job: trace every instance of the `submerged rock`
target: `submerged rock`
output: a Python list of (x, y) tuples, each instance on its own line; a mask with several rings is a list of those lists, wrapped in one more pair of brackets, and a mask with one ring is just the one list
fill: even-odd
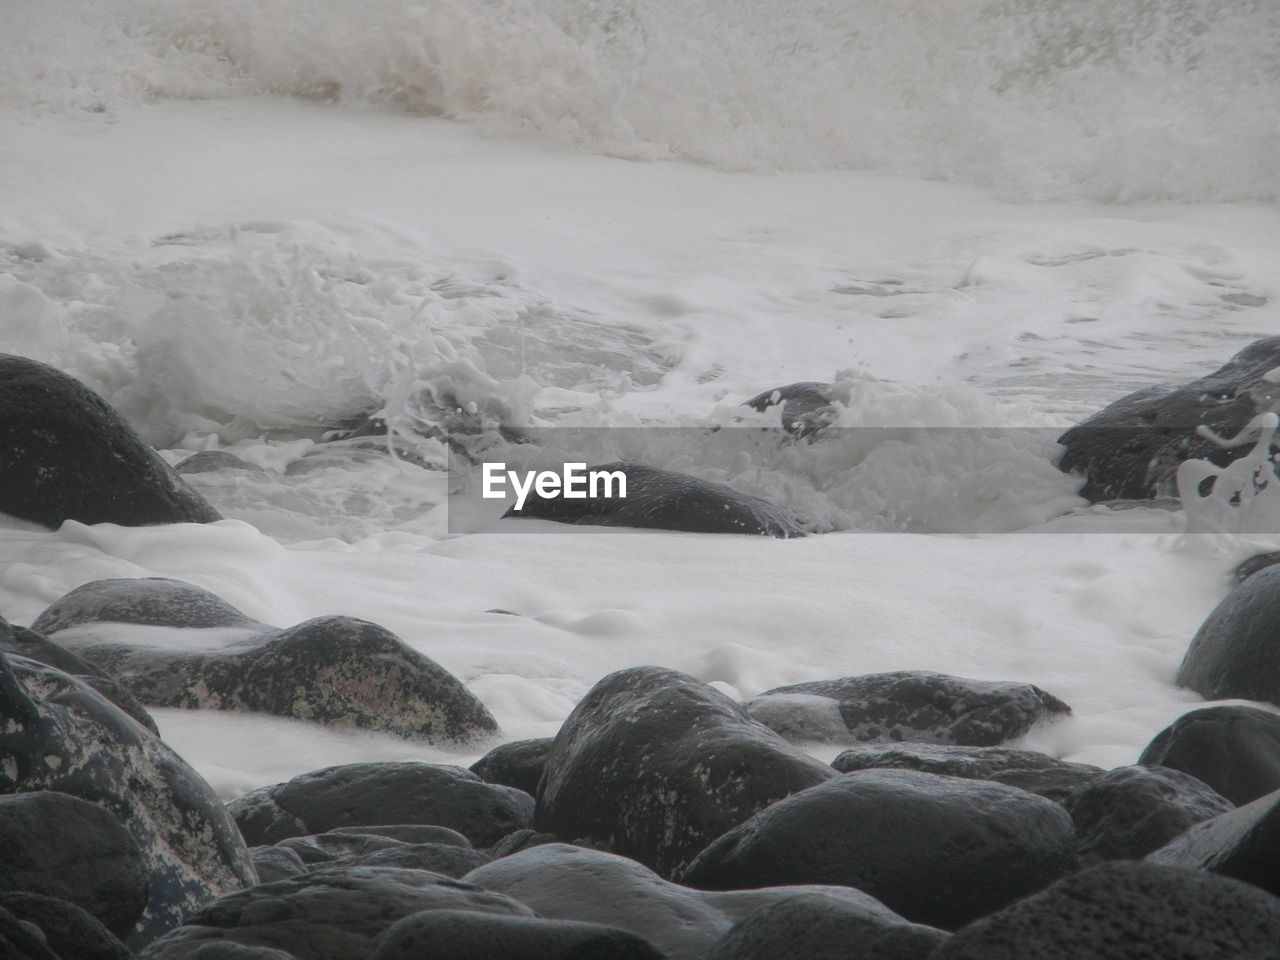
[(739, 705), (721, 693), (685, 674), (657, 667), (638, 667), (615, 672), (596, 683), (565, 720), (548, 754), (534, 826), (568, 841), (588, 837), (591, 845), (630, 857), (671, 878), (713, 839), (775, 801), (835, 776), (833, 770), (799, 751), (765, 727), (750, 720)]
[(221, 519), (216, 510), (185, 483), (109, 404), (77, 380), (45, 364), (24, 357), (0, 354), (0, 512), (55, 528), (70, 519), (86, 524), (113, 523), (127, 526), (190, 522), (203, 523)]
[(1210, 700), (1235, 698), (1269, 702), (1280, 705), (1280, 648), (1275, 641), (1280, 635), (1280, 567), (1271, 566), (1253, 574), (1228, 594), (1208, 616), (1193, 639), (1179, 668), (1177, 683), (1193, 690)]
[(1238, 706), (1216, 706), (1189, 711), (1155, 736), (1139, 757), (1139, 764), (1163, 766), (1184, 772), (1203, 782), (1235, 805), (1242, 805), (1280, 788), (1280, 716), (1254, 707)]
[(123, 683), (139, 700), (152, 706), (260, 712), (432, 741), (464, 740), (497, 730), (492, 714), (451, 674), (379, 625), (349, 617), (319, 617), (283, 630), (255, 621), (209, 592), (189, 584), (161, 578), (95, 580), (68, 593), (44, 611), (32, 626)]
[(1248, 452), (1248, 445), (1227, 450), (1198, 435), (1197, 428), (1205, 425), (1221, 436), (1234, 437), (1259, 413), (1280, 409), (1280, 384), (1267, 379), (1270, 372), (1280, 366), (1280, 337), (1272, 337), (1252, 342), (1215, 372), (1183, 386), (1152, 386), (1121, 398), (1058, 438), (1065, 451), (1058, 464), (1063, 471), (1082, 473), (1087, 480), (1080, 494), (1092, 502), (1116, 499), (1151, 499), (1161, 496), (1176, 496), (1176, 470), (1184, 460), (1205, 458), (1222, 467)]
[(1070, 706), (1032, 684), (973, 680), (924, 671), (900, 671), (794, 684), (769, 690), (743, 703), (747, 714), (793, 742), (892, 742), (903, 741), (974, 746), (994, 746), (1021, 735), (1039, 720), (1070, 714)]
[(548, 520), (562, 523), (671, 530), (706, 533), (733, 533), (765, 535), (781, 538), (804, 536), (806, 532), (794, 517), (782, 508), (761, 499), (741, 493), (725, 485), (638, 463), (614, 462), (588, 467), (588, 471), (619, 471), (626, 475), (626, 497), (544, 498), (531, 491), (521, 510), (512, 507), (502, 516)]

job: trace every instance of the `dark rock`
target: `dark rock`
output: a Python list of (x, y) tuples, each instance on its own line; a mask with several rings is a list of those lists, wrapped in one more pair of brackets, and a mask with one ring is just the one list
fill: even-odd
[(248, 946), (229, 941), (215, 940), (202, 943), (191, 944), (189, 951), (183, 952), (177, 947), (171, 956), (171, 960), (176, 960), (180, 957), (184, 960), (297, 960), (293, 955), (283, 950), (260, 946)]
[(278, 846), (257, 846), (250, 848), (250, 855), (258, 875), (260, 883), (269, 883), (306, 873), (308, 868), (296, 850)]
[(1210, 700), (1239, 698), (1280, 704), (1280, 650), (1275, 642), (1280, 633), (1280, 567), (1272, 567), (1254, 574), (1229, 593), (1208, 616), (1189, 646), (1177, 675), (1177, 683), (1193, 690)]
[(1195, 825), (1148, 856), (1147, 861), (1181, 867), (1206, 870), (1249, 883), (1280, 897), (1280, 861), (1275, 854), (1280, 845), (1280, 790)]
[[(42, 613), (33, 626), (116, 678), (145, 704), (166, 707), (261, 712), (433, 741), (464, 740), (497, 730), (490, 712), (450, 673), (377, 624), (348, 617), (319, 617), (280, 631), (252, 620), (209, 592), (179, 581), (151, 578), (95, 581), (70, 592)], [(151, 630), (134, 642), (119, 624), (146, 626)], [(157, 642), (155, 629), (171, 628), (170, 642)], [(195, 631), (215, 627), (205, 635)]]
[(4, 960), (62, 960), (49, 947), (42, 931), (32, 923), (18, 918), (4, 909), (0, 907), (0, 949)]
[(285, 950), (299, 960), (348, 960), (370, 956), (378, 938), (397, 921), (425, 910), (444, 909), (532, 917), (531, 910), (507, 896), (423, 871), (364, 867), (333, 867), (226, 895), (191, 916), (185, 924), (152, 944), (140, 954), (140, 960), (190, 960), (197, 946), (220, 941)]
[(226, 451), (200, 451), (186, 458), (174, 466), (175, 473), (186, 475), (224, 470), (238, 470), (261, 474), (268, 473), (264, 468), (246, 461)]
[(1182, 771), (1202, 781), (1238, 807), (1280, 787), (1280, 716), (1253, 707), (1237, 706), (1215, 706), (1190, 711), (1158, 734), (1144, 750), (1138, 762), (1144, 765), (1158, 765)]
[(1144, 863), (1115, 862), (1097, 866), (1064, 879), (1046, 889), (962, 929), (930, 955), (929, 960), (1151, 960), (1187, 960), (1215, 958), (1280, 959), (1280, 901), (1250, 886), (1206, 873)]
[(436, 825), (424, 824), (389, 824), (387, 825), (360, 825), (334, 828), (326, 833), (330, 834), (384, 837), (411, 844), (428, 843), (470, 847), (470, 841), (458, 831)]
[(1003, 783), (1059, 802), (1073, 791), (1101, 777), (1104, 771), (1091, 765), (1062, 761), (1038, 752), (997, 747), (973, 747), (912, 743), (864, 745), (844, 751), (832, 762), (832, 767), (842, 773), (874, 768), (915, 770), (920, 772)]
[(498, 859), (536, 846), (558, 842), (554, 835), (529, 829), (512, 832), (490, 847), (487, 852), (492, 859)]
[(490, 857), (470, 847), (444, 843), (408, 843), (386, 837), (331, 832), (312, 836), (289, 838), (268, 849), (287, 850), (297, 855), (308, 870), (321, 865), (363, 866), (386, 866), (425, 870), (452, 877), (459, 877), (489, 861)]
[(1019, 682), (980, 681), (924, 671), (899, 671), (787, 685), (769, 690), (743, 703), (748, 715), (794, 742), (879, 742), (904, 741), (991, 747), (1024, 734), (1036, 721), (1070, 714), (1069, 705), (1033, 685)]
[(90, 524), (109, 522), (127, 526), (190, 522), (204, 523), (221, 519), (216, 510), (178, 476), (101, 397), (71, 377), (47, 365), (23, 357), (0, 354), (0, 512), (55, 528), (68, 519)]
[(0, 656), (0, 794), (44, 790), (59, 791), (105, 807), (122, 822), (147, 862), (150, 898), (142, 918), (125, 942), (135, 949), (177, 923), (188, 912), (219, 895), (257, 880), (244, 842), (223, 805), (200, 776), (151, 733), (80, 680), (25, 658)]
[(764, 392), (746, 401), (745, 405), (761, 412), (780, 404), (782, 427), (790, 433), (803, 437), (810, 436), (835, 423), (838, 418), (838, 409), (834, 404), (833, 384), (818, 382), (799, 382)]
[(905, 923), (895, 916), (890, 923), (879, 913), (845, 899), (822, 894), (811, 895), (782, 900), (757, 910), (738, 923), (710, 954), (707, 960), (777, 960), (784, 957), (802, 957), (806, 960), (924, 960), (948, 935), (932, 927)]
[(1077, 857), (1083, 865), (1115, 859), (1140, 859), (1182, 833), (1194, 824), (1234, 809), (1234, 805), (1198, 779), (1180, 771), (1160, 766), (1130, 766), (1113, 769), (1097, 780), (1080, 788), (1061, 801), (1075, 823)]
[(1239, 584), (1255, 573), (1280, 563), (1280, 551), (1254, 555), (1241, 562), (1235, 569), (1233, 576), (1234, 583)]
[(1280, 407), (1280, 386), (1265, 379), (1266, 374), (1280, 365), (1280, 336), (1250, 343), (1216, 372), (1183, 386), (1155, 385), (1125, 396), (1062, 435), (1058, 440), (1066, 449), (1058, 464), (1064, 472), (1083, 473), (1087, 480), (1080, 494), (1092, 502), (1116, 499), (1150, 499), (1162, 496), (1177, 496), (1176, 470), (1187, 459), (1207, 459), (1222, 467), (1248, 452), (1248, 445), (1225, 450), (1196, 432), (1202, 424), (1221, 436), (1234, 437), (1257, 415)]
[(520, 511), (512, 507), (502, 516), (548, 520), (564, 523), (688, 531), (692, 532), (756, 534), (783, 538), (803, 536), (806, 532), (788, 511), (766, 501), (739, 492), (727, 486), (671, 471), (630, 462), (614, 462), (588, 467), (589, 471), (619, 471), (626, 475), (626, 497), (576, 499), (543, 498), (532, 490)]
[(1041, 888), (1074, 869), (1071, 818), (1060, 806), (1041, 797), (1001, 784), (899, 770), (865, 770), (848, 774), (780, 801), (711, 843), (685, 871), (681, 882), (709, 889), (736, 889), (793, 884), (847, 884), (869, 893), (909, 920), (951, 930)]
[[(128, 936), (148, 902), (148, 865), (131, 834), (110, 811), (101, 806), (61, 792), (38, 791), (0, 796), (0, 850), (4, 851), (0, 871), (0, 890), (7, 894), (37, 894), (76, 905), (91, 914), (116, 936)], [(0, 906), (21, 917), (21, 913), (0, 900)]]
[(0, 908), (22, 921), (31, 923), (40, 928), (50, 949), (64, 960), (130, 960), (132, 953), (107, 928), (98, 918), (80, 907), (67, 901), (32, 893), (7, 893), (0, 896)]
[(153, 719), (127, 688), (106, 673), (52, 641), (31, 630), (12, 625), (0, 617), (0, 652), (17, 655), (52, 667), (81, 680), (140, 723), (158, 737), (159, 731)]
[(400, 920), (379, 939), (372, 960), (514, 960), (664, 960), (663, 955), (645, 939), (622, 929), (590, 923), (445, 910), (431, 910)]
[(329, 864), (353, 856), (359, 858), (383, 849), (405, 846), (402, 841), (371, 835), (326, 833), (315, 835), (290, 837), (280, 841), (274, 847), (294, 851), (305, 865)]
[(469, 768), (486, 782), (514, 787), (532, 795), (536, 794), (553, 738), (540, 738), (507, 743), (493, 749)]
[(549, 752), (534, 827), (569, 841), (589, 837), (592, 845), (630, 857), (669, 877), (683, 868), (708, 842), (782, 797), (836, 776), (833, 770), (804, 754), (761, 725), (751, 721), (740, 706), (716, 690), (684, 674), (658, 667), (637, 667), (616, 672), (598, 681), (566, 719)]
[(533, 797), (512, 788), (487, 784), (464, 768), (413, 762), (346, 764), (304, 774), (286, 783), (260, 788), (227, 805), (247, 840), (256, 845), (273, 844), (290, 837), (321, 833), (337, 828), (384, 824), (397, 825), (419, 823), (443, 826), (458, 831), (479, 847), (495, 843), (509, 832), (527, 827), (533, 812)]
[(623, 928), (646, 938), (673, 960), (702, 960), (734, 925), (761, 908), (784, 901), (821, 896), (837, 900), (872, 921), (886, 925), (907, 923), (868, 894), (848, 887), (794, 886), (744, 891), (702, 891), (666, 881), (639, 863), (616, 855), (564, 844), (547, 844), (490, 863), (468, 874), (464, 880), (508, 895), (526, 904), (545, 918), (588, 922)]

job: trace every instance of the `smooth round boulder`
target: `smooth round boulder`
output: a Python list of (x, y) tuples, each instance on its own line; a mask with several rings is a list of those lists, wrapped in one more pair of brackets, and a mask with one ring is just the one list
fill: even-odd
[(1194, 637), (1179, 668), (1177, 682), (1210, 700), (1243, 699), (1280, 704), (1280, 648), (1276, 641), (1280, 634), (1280, 567), (1271, 566), (1254, 573), (1232, 590), (1209, 615)]
[(113, 523), (125, 526), (176, 523), (204, 523), (221, 519), (217, 511), (201, 496), (189, 487), (105, 400), (78, 381), (48, 365), (24, 357), (0, 354), (0, 512), (55, 528), (70, 519), (86, 524)]
[(1156, 735), (1139, 757), (1138, 764), (1159, 765), (1184, 772), (1203, 782), (1235, 805), (1242, 805), (1280, 788), (1280, 716), (1254, 707), (1238, 706), (1216, 706), (1189, 711)]
[(1071, 817), (1055, 802), (1002, 784), (907, 771), (874, 769), (850, 773), (777, 802), (710, 844), (684, 871), (681, 881), (694, 887), (725, 890), (794, 884), (843, 884), (865, 891), (908, 920), (945, 929), (955, 928), (1040, 889), (1074, 869)]
[(1275, 854), (1280, 847), (1280, 790), (1238, 808), (1195, 824), (1147, 857), (1148, 862), (1209, 871), (1249, 883), (1280, 897), (1280, 862)]
[(536, 795), (553, 738), (538, 738), (511, 742), (495, 747), (468, 768), (486, 782), (511, 786), (531, 794)]
[(490, 857), (465, 844), (425, 842), (407, 842), (383, 836), (331, 832), (319, 835), (289, 838), (266, 850), (287, 850), (298, 856), (306, 869), (315, 869), (322, 866), (387, 866), (424, 870), (452, 877), (459, 877), (489, 861)]
[(3, 960), (63, 960), (48, 947), (47, 939), (39, 927), (27, 921), (20, 919), (4, 909), (0, 907), (0, 949), (4, 949)]
[(65, 960), (131, 960), (133, 954), (98, 918), (80, 907), (67, 901), (34, 893), (0, 893), (0, 907), (16, 918), (39, 927), (46, 939), (49, 949)]
[(642, 937), (619, 928), (581, 922), (447, 910), (435, 910), (419, 913), (398, 922), (381, 937), (372, 956), (372, 960), (504, 960), (665, 960), (664, 955)]

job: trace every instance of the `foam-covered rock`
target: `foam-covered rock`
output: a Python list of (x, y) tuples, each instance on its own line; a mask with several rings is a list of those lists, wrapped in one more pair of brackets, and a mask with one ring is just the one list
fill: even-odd
[(1075, 824), (1077, 857), (1086, 866), (1105, 860), (1140, 859), (1182, 833), (1194, 824), (1234, 809), (1234, 805), (1203, 782), (1183, 772), (1160, 766), (1129, 766), (1116, 768), (1073, 792), (1061, 801)]
[(1205, 783), (1228, 800), (1239, 806), (1280, 788), (1280, 716), (1254, 707), (1238, 706), (1213, 706), (1190, 711), (1156, 735), (1139, 757), (1139, 764), (1164, 766), (1187, 773)]
[(1280, 859), (1276, 856), (1280, 845), (1280, 790), (1194, 825), (1146, 858), (1151, 862), (1210, 871), (1250, 883), (1280, 897)]
[(75, 904), (59, 899), (32, 893), (0, 893), (0, 907), (19, 920), (36, 925), (44, 935), (49, 949), (65, 960), (130, 960), (132, 954), (124, 945), (98, 918)]
[(495, 747), (468, 768), (487, 782), (511, 786), (535, 795), (544, 769), (547, 756), (554, 738), (539, 738), (511, 742)]
[(1178, 671), (1177, 683), (1193, 690), (1210, 700), (1238, 698), (1280, 704), (1280, 649), (1275, 641), (1280, 634), (1280, 567), (1271, 566), (1251, 575), (1231, 591), (1208, 616), (1191, 642)]
[(639, 666), (603, 677), (583, 698), (562, 725), (548, 754), (535, 821), (536, 828), (567, 840), (589, 839), (591, 845), (630, 857), (671, 878), (711, 840), (782, 797), (836, 776), (833, 770), (806, 755), (763, 726), (750, 720), (740, 705), (709, 686), (674, 670)]
[(834, 404), (833, 384), (820, 382), (798, 382), (762, 392), (743, 404), (762, 413), (778, 405), (782, 426), (787, 432), (802, 437), (814, 435), (838, 420), (838, 409)]
[(419, 913), (398, 922), (380, 938), (371, 960), (494, 960), (663, 960), (664, 956), (644, 938), (616, 927), (570, 921), (447, 910), (434, 910)]
[(689, 885), (713, 889), (736, 889), (793, 884), (844, 884), (866, 891), (909, 920), (950, 930), (1042, 888), (1075, 868), (1071, 818), (1057, 803), (1002, 784), (907, 771), (875, 769), (847, 774), (779, 801), (714, 841), (691, 863), (681, 879)]
[(112, 523), (128, 526), (190, 522), (204, 523), (221, 519), (216, 510), (185, 483), (107, 402), (75, 379), (43, 363), (20, 356), (0, 355), (0, 512), (55, 528), (68, 519), (87, 524)]
[(991, 747), (1024, 734), (1036, 721), (1070, 714), (1070, 706), (1034, 685), (1017, 682), (980, 681), (925, 671), (899, 671), (793, 684), (768, 690), (744, 703), (747, 714), (794, 742), (812, 741), (842, 743), (891, 742), (904, 741)]
[(533, 813), (534, 798), (513, 788), (485, 783), (468, 770), (453, 766), (410, 762), (345, 764), (303, 774), (285, 783), (260, 788), (233, 801), (227, 807), (249, 844), (272, 845), (288, 838), (323, 833), (341, 827), (418, 824), (438, 825), (456, 830), (477, 846), (488, 846), (512, 831), (528, 827)]
[(144, 704), (165, 707), (251, 711), (376, 731), (435, 742), (468, 739), (497, 730), (491, 713), (456, 677), (382, 627), (364, 620), (335, 616), (319, 617), (282, 630), (253, 620), (209, 592), (189, 584), (161, 578), (96, 580), (71, 591), (44, 611), (32, 626), (123, 683)]
[(1101, 777), (1105, 771), (1092, 765), (1063, 761), (1038, 752), (997, 747), (980, 747), (911, 743), (864, 745), (845, 750), (833, 760), (832, 767), (842, 773), (865, 769), (905, 769), (941, 775), (998, 782), (1059, 801), (1075, 790)]

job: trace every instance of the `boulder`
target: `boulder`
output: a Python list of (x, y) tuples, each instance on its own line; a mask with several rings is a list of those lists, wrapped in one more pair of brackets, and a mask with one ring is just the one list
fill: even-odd
[(1275, 854), (1280, 845), (1280, 791), (1276, 791), (1243, 806), (1195, 824), (1147, 857), (1150, 862), (1194, 869), (1207, 870), (1248, 883), (1280, 897), (1280, 862)]
[(1139, 765), (1158, 765), (1181, 771), (1199, 779), (1238, 807), (1280, 787), (1280, 716), (1254, 707), (1238, 706), (1216, 706), (1189, 711), (1155, 736), (1139, 757)]
[(1274, 551), (1255, 555), (1245, 559), (1239, 563), (1233, 572), (1233, 582), (1238, 585), (1255, 573), (1280, 563), (1280, 551)]
[(95, 916), (76, 905), (67, 901), (34, 893), (0, 893), (0, 909), (8, 912), (17, 919), (37, 926), (45, 936), (48, 948), (64, 960), (130, 960), (132, 954), (116, 936)]
[(43, 363), (19, 356), (0, 355), (0, 512), (55, 528), (70, 519), (86, 524), (113, 523), (128, 526), (188, 522), (203, 523), (221, 519), (216, 510), (185, 483), (107, 402), (75, 379)]
[(554, 738), (539, 738), (506, 743), (494, 748), (468, 768), (486, 782), (511, 786), (535, 796), (545, 765), (546, 758)]
[(1003, 783), (1059, 802), (1073, 791), (1101, 777), (1104, 771), (1092, 765), (1062, 761), (1038, 752), (997, 747), (978, 747), (913, 743), (871, 744), (852, 748), (841, 753), (832, 763), (832, 767), (843, 774), (864, 769), (905, 769), (941, 775)]
[(205, 781), (159, 739), (84, 683), (64, 673), (25, 658), (0, 656), (0, 794), (53, 790), (103, 806), (122, 823), (144, 858), (149, 875), (149, 899), (140, 921), (125, 942), (135, 949), (179, 922), (184, 915), (217, 896), (257, 881), (245, 844), (225, 808)]
[(1280, 633), (1280, 567), (1273, 566), (1255, 573), (1230, 592), (1208, 616), (1193, 639), (1179, 668), (1177, 683), (1193, 690), (1208, 699), (1245, 699), (1280, 704), (1280, 650), (1275, 642)]
[(545, 498), (531, 490), (521, 510), (512, 506), (502, 517), (542, 519), (561, 523), (672, 530), (705, 533), (731, 533), (765, 535), (781, 538), (802, 536), (807, 532), (787, 510), (761, 499), (741, 493), (728, 486), (667, 470), (630, 462), (614, 462), (588, 467), (588, 471), (622, 472), (626, 478), (626, 497), (600, 496), (569, 499), (558, 496)]
[(1037, 721), (1071, 714), (1068, 705), (1037, 687), (1027, 683), (974, 680), (925, 671), (899, 671), (793, 684), (771, 689), (743, 703), (748, 715), (794, 742), (816, 741), (857, 743), (902, 741), (992, 747), (1023, 734)]
[(1091, 783), (1082, 786), (1061, 801), (1075, 824), (1077, 857), (1083, 865), (1109, 860), (1142, 858), (1182, 833), (1194, 824), (1234, 809), (1234, 805), (1203, 782), (1181, 771), (1159, 766), (1127, 766), (1113, 769)]
[(711, 843), (685, 871), (681, 881), (695, 887), (724, 890), (795, 884), (844, 884), (865, 891), (908, 920), (951, 930), (1039, 890), (1074, 869), (1071, 818), (1057, 803), (1002, 784), (900, 770), (865, 770), (845, 775), (778, 802)]
[(324, 834), (286, 839), (267, 850), (287, 850), (297, 855), (306, 870), (323, 866), (387, 866), (425, 870), (451, 877), (459, 877), (489, 861), (489, 857), (465, 844), (422, 842), (406, 842), (382, 836), (330, 832)]
[(308, 867), (296, 851), (278, 845), (274, 846), (256, 846), (250, 848), (250, 855), (259, 878), (260, 883), (270, 883), (309, 872)]
[(525, 960), (665, 960), (664, 956), (644, 938), (619, 928), (589, 923), (449, 910), (433, 910), (416, 914), (398, 922), (380, 938), (371, 960)]
[(965, 927), (930, 955), (929, 960), (1173, 960), (1177, 958), (1248, 958), (1252, 960), (1280, 959), (1280, 901), (1248, 885), (1202, 872), (1144, 863), (1115, 862), (1100, 865), (1065, 878), (1046, 889)]
[(744, 404), (762, 413), (774, 406), (780, 406), (781, 425), (787, 432), (800, 437), (812, 436), (838, 420), (838, 409), (835, 405), (833, 385), (829, 383), (815, 382), (799, 382), (765, 391), (748, 400)]
[(471, 843), (466, 837), (457, 831), (442, 826), (427, 824), (382, 824), (378, 825), (361, 825), (340, 827), (327, 831), (327, 835), (348, 835), (384, 837), (410, 844), (432, 843), (437, 844), (445, 844), (462, 847), (470, 847)]
[(364, 620), (338, 616), (318, 617), (283, 630), (253, 620), (209, 592), (189, 584), (160, 578), (96, 580), (71, 591), (43, 612), (32, 626), (123, 683), (141, 701), (151, 706), (260, 712), (436, 742), (466, 740), (496, 731), (496, 720), (457, 678), (382, 627)]
[(184, 459), (173, 467), (178, 475), (187, 475), (225, 470), (237, 470), (259, 474), (267, 474), (266, 470), (258, 465), (250, 463), (228, 452), (211, 450), (198, 452)]
[(1258, 414), (1280, 409), (1280, 386), (1266, 377), (1280, 365), (1280, 337), (1271, 337), (1251, 343), (1215, 372), (1183, 386), (1162, 385), (1145, 388), (1121, 398), (1058, 438), (1065, 450), (1057, 465), (1065, 472), (1082, 473), (1087, 480), (1080, 494), (1092, 502), (1116, 499), (1151, 499), (1162, 496), (1177, 496), (1176, 473), (1180, 464), (1187, 459), (1207, 459), (1222, 467), (1248, 452), (1248, 445), (1225, 450), (1196, 431), (1205, 425), (1221, 436), (1234, 437)]
[(767, 728), (750, 720), (740, 705), (713, 688), (679, 672), (657, 667), (637, 667), (616, 672), (600, 680), (568, 715), (548, 753), (534, 827), (566, 840), (589, 838), (590, 845), (630, 857), (671, 878), (710, 841), (778, 799), (836, 776), (833, 770), (799, 751)]
[(459, 832), (477, 846), (488, 846), (512, 831), (528, 827), (533, 813), (534, 798), (510, 787), (486, 784), (468, 770), (452, 766), (413, 762), (345, 764), (308, 773), (281, 784), (261, 788), (231, 802), (228, 807), (246, 840), (253, 845), (271, 845), (288, 838), (323, 833), (337, 828), (420, 823), (446, 827)]
[(55, 954), (48, 945), (47, 939), (38, 926), (21, 919), (0, 907), (0, 947), (4, 949), (3, 960), (64, 960)]

